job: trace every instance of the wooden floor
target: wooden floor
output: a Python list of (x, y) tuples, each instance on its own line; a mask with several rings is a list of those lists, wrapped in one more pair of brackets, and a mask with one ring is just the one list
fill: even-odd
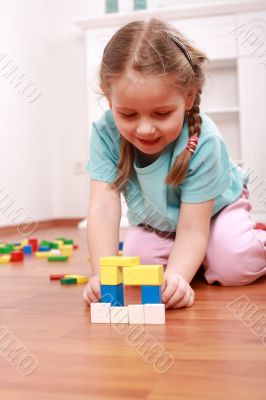
[[(56, 282), (49, 282), (50, 273), (90, 273), (87, 257), (86, 233), (72, 228), (55, 228), (40, 231), (35, 235), (41, 239), (53, 240), (58, 236), (73, 237), (80, 247), (68, 263), (56, 264), (30, 257), (22, 264), (0, 265), (0, 398), (5, 400), (44, 399), (81, 400), (90, 399), (174, 399), (193, 399), (216, 400), (225, 399), (258, 400), (266, 398), (266, 322), (266, 285), (266, 279), (262, 279), (254, 284), (246, 287), (227, 288), (207, 285), (200, 276), (193, 283), (196, 293), (195, 305), (189, 309), (166, 311), (166, 326), (103, 325), (89, 324), (89, 308), (82, 303), (83, 285), (63, 286)], [(250, 310), (256, 310), (255, 316), (248, 313), (242, 319), (238, 318), (240, 308), (232, 307), (239, 298), (241, 304), (247, 303)], [(5, 241), (18, 240), (18, 236), (10, 236), (0, 238)], [(258, 321), (260, 316), (262, 324)]]

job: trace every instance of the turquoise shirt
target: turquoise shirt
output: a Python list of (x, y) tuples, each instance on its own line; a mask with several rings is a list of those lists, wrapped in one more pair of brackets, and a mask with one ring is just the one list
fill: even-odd
[[(142, 168), (136, 156), (132, 174), (123, 192), (128, 208), (128, 219), (131, 226), (142, 224), (149, 225), (162, 231), (176, 231), (181, 202), (190, 203), (199, 203), (215, 199), (212, 212), (212, 216), (218, 213), (221, 209), (237, 200), (241, 196), (243, 185), (247, 183), (249, 177), (243, 175), (242, 171), (230, 158), (222, 136), (219, 132), (214, 122), (206, 115), (201, 112), (202, 124), (198, 145), (190, 160), (189, 167), (184, 181), (175, 187), (165, 184), (164, 181), (177, 157), (186, 147), (189, 136), (187, 120), (185, 119), (182, 130), (178, 138), (166, 146), (159, 158), (148, 166)], [(113, 182), (117, 175), (116, 167), (119, 161), (120, 145), (120, 135), (115, 123), (111, 109), (107, 110), (97, 122), (93, 123), (90, 145), (90, 160), (87, 166), (91, 179), (109, 183)]]

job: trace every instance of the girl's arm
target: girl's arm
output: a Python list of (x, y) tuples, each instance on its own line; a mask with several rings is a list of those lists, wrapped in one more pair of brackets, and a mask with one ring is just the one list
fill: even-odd
[(99, 261), (102, 256), (114, 256), (118, 255), (119, 230), (121, 215), (121, 207), (120, 194), (108, 188), (108, 184), (99, 181), (91, 180), (90, 199), (89, 203), (88, 222), (87, 234), (90, 259), (93, 275), (85, 289), (83, 295), (84, 300), (88, 303), (99, 300), (100, 296), (100, 291), (99, 274), (100, 268)]
[(163, 300), (166, 304), (166, 307), (181, 307), (193, 305), (193, 292), (189, 284), (200, 266), (205, 256), (207, 247), (210, 222), (214, 201), (213, 199), (206, 202), (194, 204), (182, 203), (181, 205), (175, 241), (169, 256), (165, 274), (166, 284), (163, 289)]

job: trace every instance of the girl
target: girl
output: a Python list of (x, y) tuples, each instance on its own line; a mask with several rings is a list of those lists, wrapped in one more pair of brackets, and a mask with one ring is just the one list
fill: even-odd
[(247, 178), (231, 160), (222, 137), (213, 121), (199, 110), (204, 77), (205, 55), (191, 44), (173, 27), (157, 19), (152, 19), (147, 22), (137, 21), (129, 23), (116, 32), (105, 48), (100, 70), (100, 86), (109, 103), (109, 108), (93, 126), (91, 141), (90, 160), (88, 167), (91, 179), (91, 189), (88, 219), (88, 241), (92, 267), (94, 275), (85, 289), (83, 296), (87, 303), (98, 301), (100, 297), (99, 272), (99, 260), (101, 256), (117, 255), (121, 214), (120, 194), (124, 194), (128, 207), (129, 230), (124, 242), (123, 255), (140, 256), (141, 264), (163, 264), (165, 268), (165, 282), (162, 293), (166, 308), (190, 307), (194, 301), (194, 292), (190, 285), (191, 280), (202, 264), (205, 270), (205, 278), (209, 284), (216, 282), (226, 286), (249, 284), (266, 273), (265, 247), (266, 243), (266, 232), (255, 228), (255, 223), (251, 221), (249, 214), (251, 207), (248, 197)]

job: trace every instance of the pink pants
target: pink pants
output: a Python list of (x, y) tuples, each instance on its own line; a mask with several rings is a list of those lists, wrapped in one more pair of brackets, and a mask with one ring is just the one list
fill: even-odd
[[(250, 219), (250, 211), (252, 207), (249, 201), (249, 191), (245, 187), (242, 194), (238, 200), (224, 208), (215, 216), (211, 219), (208, 243), (206, 254), (202, 264), (205, 270), (205, 278), (209, 284), (217, 282), (225, 286), (237, 286), (250, 284), (261, 276), (266, 275), (266, 231), (255, 229), (255, 222)], [(148, 230), (141, 226), (130, 227), (124, 242), (123, 255), (130, 255), (139, 256), (142, 264), (166, 264), (175, 238), (166, 238)]]

